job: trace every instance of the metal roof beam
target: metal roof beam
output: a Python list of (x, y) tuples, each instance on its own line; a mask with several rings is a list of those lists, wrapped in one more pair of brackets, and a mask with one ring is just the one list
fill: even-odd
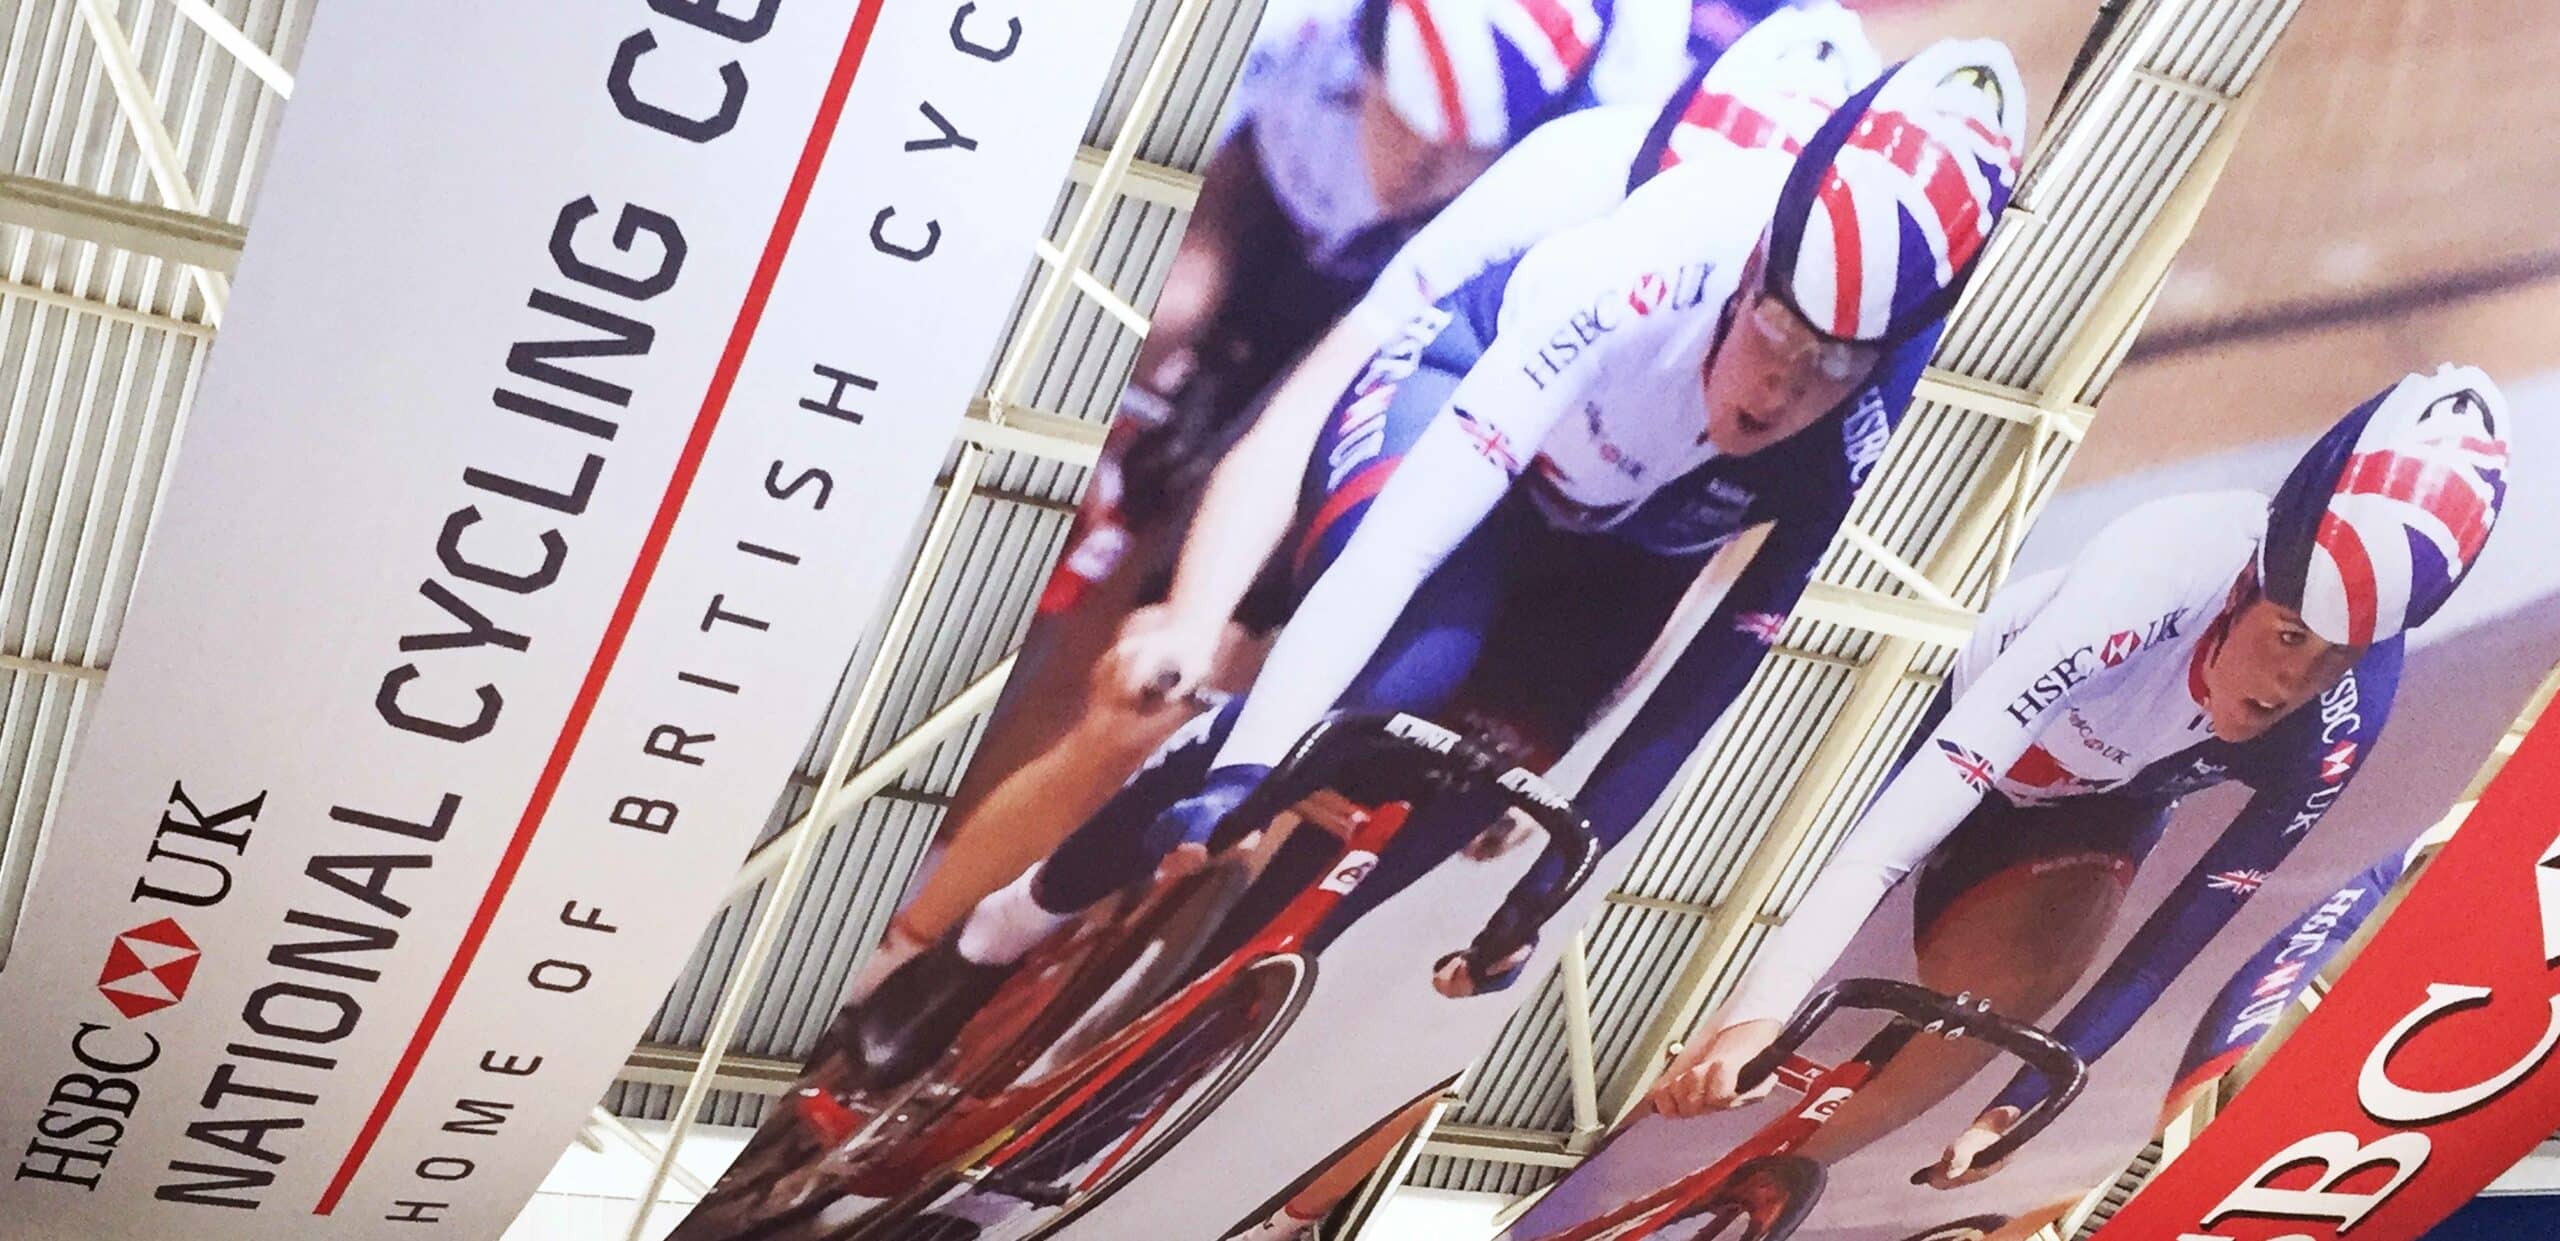
[(973, 400), (960, 434), (968, 441), (991, 450), (1013, 451), (1089, 468), (1097, 461), (1108, 427), (1105, 423), (1079, 419), (1019, 405), (997, 407), (984, 399)]
[[(771, 1097), (786, 1095), (801, 1076), (802, 1066), (797, 1060), (735, 1054), (725, 1056), (712, 1076), (715, 1089)], [(635, 1048), (615, 1079), (637, 1085), (682, 1087), (698, 1069), (702, 1059), (697, 1049), (660, 1044), (643, 1044)]]
[(1446, 1121), (1439, 1126), (1423, 1148), (1423, 1154), (1564, 1169), (1578, 1165), (1584, 1157), (1567, 1149), (1568, 1135)]
[(1843, 625), (1883, 635), (1944, 647), (1960, 647), (1969, 637), (1979, 614), (1970, 609), (1822, 581), (1810, 582), (1793, 614), (1796, 618)]
[(144, 329), (166, 331), (199, 339), (210, 339), (214, 331), (210, 325), (132, 308), (17, 281), (0, 280), (0, 298), (16, 298), (76, 313), (87, 314)]
[(80, 664), (6, 653), (0, 653), (0, 671), (16, 672), (96, 683), (103, 680), (107, 671), (106, 667)]
[[(143, 74), (132, 42), (105, 0), (78, 0), (79, 10), (88, 27), (101, 66), (113, 87), (120, 109), (140, 145), (153, 182), (167, 206), (181, 213), (200, 215), (204, 213), (153, 90)], [(192, 266), (189, 271), (205, 302), (209, 319), (218, 323), (229, 296), (229, 279), (224, 273)]]
[[(1129, 164), (1129, 171), (1116, 188), (1120, 196), (1188, 212), (1198, 200), (1202, 181), (1200, 175), (1158, 163), (1132, 159)], [(1070, 175), (1075, 182), (1090, 185), (1097, 179), (1108, 157), (1102, 149), (1084, 146), (1075, 155)]]
[(230, 274), (235, 270), (246, 233), (241, 226), (198, 213), (140, 203), (41, 178), (0, 174), (0, 221), (59, 236)]
[(281, 98), (290, 98), (294, 84), (293, 74), (284, 68), (267, 49), (255, 42), (237, 25), (214, 9), (206, 0), (169, 0), (176, 10), (251, 73), (256, 76)]

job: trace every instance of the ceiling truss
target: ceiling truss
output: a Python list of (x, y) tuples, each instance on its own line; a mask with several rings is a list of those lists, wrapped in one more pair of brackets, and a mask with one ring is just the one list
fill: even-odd
[[(1838, 786), (1909, 722), (1894, 710), (1970, 633), (1976, 610), (2095, 414), (2094, 405), (2241, 132), (2259, 75), (2254, 62), (2212, 80), (2169, 72), (2160, 54), (2204, 0), (2138, 2), (2037, 150), (2029, 184), (1975, 283), (2052, 298), (2068, 319), (2062, 330), (2005, 342), (1977, 306), (1958, 310), (1980, 348), (1944, 350), (1920, 386), (1919, 403), (1997, 429), (1954, 478), (1927, 482), (1960, 496), (1945, 523), (1922, 540), (1870, 523), (1865, 508), (1805, 601), (1776, 659), (1829, 669), (1847, 681), (1787, 791), (1752, 834), (1735, 873), (1711, 902), (1631, 890), (1610, 894), (1611, 907), (1692, 918), (1698, 926), (1630, 1047), (1604, 1056), (1592, 1001), (1607, 966), (1580, 935), (1566, 949), (1558, 982), (1569, 1127), (1548, 1130), (1459, 1119), (1455, 1100), (1396, 1170), (1424, 1155), (1553, 1170), (1571, 1167), (1610, 1122), (1626, 1113), (1765, 928), (1783, 919), (1783, 890), (1827, 852), (1840, 814)], [(1096, 418), (1036, 407), (1031, 397), (1051, 330), (1080, 301), (1136, 337), (1147, 328), (1143, 303), (1096, 266), (1096, 246), (1124, 203), (1183, 213), (1200, 192), (1196, 173), (1137, 157), (1173, 88), (1206, 0), (1161, 0), (1156, 49), (1110, 143), (1080, 150), (1071, 175), (1085, 192), (1061, 236), (1037, 243), (1043, 274), (984, 396), (970, 407), (942, 496), (871, 664), (849, 677), (851, 708), (839, 714), (810, 810), (755, 849), (731, 887), (742, 902), (763, 892), (756, 924), (700, 1045), (635, 1047), (624, 1080), (682, 1089), (669, 1142), (657, 1144), (600, 1108), (590, 1130), (653, 1158), (652, 1197), (665, 1182), (701, 1191), (673, 1159), (701, 1102), (714, 1091), (772, 1097), (795, 1076), (794, 1060), (732, 1052), (729, 1043), (816, 848), (925, 756), (965, 735), (1001, 690), (1010, 656), (972, 677), (894, 740), (862, 752), (889, 685), (923, 649), (910, 643), (969, 501), (990, 491), (993, 464), (1016, 456), (1083, 468), (1095, 460), (1104, 426)], [(36, 176), (0, 173), (0, 225), (177, 265), (199, 296), (190, 315), (41, 284), (0, 278), (0, 305), (12, 300), (202, 342), (215, 334), (246, 231), (201, 200), (143, 61), (111, 0), (70, 0), (147, 172), (154, 202)], [(2140, 203), (2107, 199), (2101, 185), (2126, 120), (2156, 93), (2201, 110), (2192, 145)], [(162, 1), (280, 99), (294, 82), (276, 53), (205, 0)], [(93, 687), (107, 675), (106, 663), (0, 649), (0, 672)], [(2112, 229), (2113, 251), (2072, 286), (2010, 283), (2050, 278), (2056, 252)], [(2268, 44), (2290, 19), (2293, 0), (2254, 0), (2272, 14)], [(1699, 802), (1712, 771), (1698, 771), (1671, 801)], [(1917, 486), (1887, 465), (1874, 490)], [(1367, 1200), (1372, 1210), (1399, 1177), (1389, 1177)], [(2081, 1215), (2098, 1212), (2103, 1186)]]

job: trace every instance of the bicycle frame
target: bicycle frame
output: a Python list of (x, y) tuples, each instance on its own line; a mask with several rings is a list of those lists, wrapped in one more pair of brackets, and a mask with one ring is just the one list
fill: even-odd
[[(1885, 979), (1847, 979), (1807, 1001), (1768, 1049), (1745, 1066), (1738, 1079), (1746, 1092), (1772, 1076), (1799, 1092), (1798, 1105), (1712, 1164), (1607, 1213), (1533, 1241), (1630, 1241), (1647, 1236), (1712, 1198), (1738, 1169), (1756, 1159), (1793, 1153), (1821, 1130), (1831, 1118), (1921, 1034), (1983, 1039), (2039, 1068), (2056, 1087), (1979, 1157), (1980, 1166), (1995, 1166), (2053, 1122), (2086, 1086), (2087, 1068), (2077, 1055), (2039, 1029), (1990, 1012), (1988, 1002), (1949, 996), (1910, 983)], [(1891, 1013), (1894, 1019), (1837, 1066), (1824, 1066), (1799, 1054), (1801, 1046), (1843, 1007)]]
[[(1414, 716), (1331, 717), (1311, 730), (1235, 814), (1233, 822), (1260, 824), (1245, 840), (1273, 831), (1271, 824), (1285, 814), (1336, 837), (1340, 848), (1320, 879), (1301, 892), (1244, 944), (1140, 1017), (1056, 1070), (961, 1104), (926, 1131), (912, 1150), (865, 1171), (854, 1188), (882, 1188), (901, 1200), (948, 1190), (938, 1173), (957, 1168), (964, 1179), (982, 1184), (1039, 1144), (1116, 1080), (1138, 1067), (1165, 1038), (1225, 984), (1250, 967), (1275, 957), (1294, 957), (1314, 968), (1307, 944), (1315, 932), (1367, 875), (1407, 819), (1412, 797), (1384, 798), (1378, 806), (1357, 805), (1330, 788), (1333, 780), (1358, 759), (1380, 756), (1424, 760), (1413, 776), (1426, 794), (1458, 787), (1495, 789), (1547, 832), (1565, 856), (1566, 875), (1531, 919), (1540, 923), (1586, 882), (1597, 865), (1599, 845), (1586, 820), (1541, 780), (1492, 750)], [(1087, 1189), (1133, 1148), (1157, 1114), (1120, 1142), (1075, 1191)]]

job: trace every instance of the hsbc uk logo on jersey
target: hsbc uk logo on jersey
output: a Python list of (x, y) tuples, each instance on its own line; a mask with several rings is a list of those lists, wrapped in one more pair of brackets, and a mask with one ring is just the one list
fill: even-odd
[(2106, 669), (2117, 668), (2141, 651), (2178, 638), (2188, 609), (2178, 607), (2138, 627), (2117, 632), (2095, 642), (2078, 647), (2055, 661), (2007, 706), (2008, 713), (2021, 727), (2030, 727), (2056, 702), (2067, 696), (2073, 688)]
[(2352, 669), (2318, 699), (2318, 716), (2321, 727), (2316, 748), (2317, 780), (2305, 796), (2282, 834), (2289, 837), (2305, 833), (2315, 825), (2342, 793), (2360, 758), (2364, 727), (2357, 674)]
[(1614, 291), (1600, 295), (1588, 308), (1572, 312), (1564, 323), (1548, 335), (1521, 369), (1523, 374), (1539, 392), (1544, 390), (1604, 337), (1629, 323), (1629, 313), (1640, 318), (1666, 311), (1685, 311), (1705, 304), (1714, 264), (1692, 262), (1666, 273), (1649, 272), (1640, 276), (1621, 294)]

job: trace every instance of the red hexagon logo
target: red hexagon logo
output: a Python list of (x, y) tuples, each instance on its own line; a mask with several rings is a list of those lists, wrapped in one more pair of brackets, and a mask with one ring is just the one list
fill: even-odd
[(165, 918), (117, 935), (98, 980), (99, 990), (128, 1020), (174, 1005), (184, 998), (201, 956), (197, 943), (173, 919)]

